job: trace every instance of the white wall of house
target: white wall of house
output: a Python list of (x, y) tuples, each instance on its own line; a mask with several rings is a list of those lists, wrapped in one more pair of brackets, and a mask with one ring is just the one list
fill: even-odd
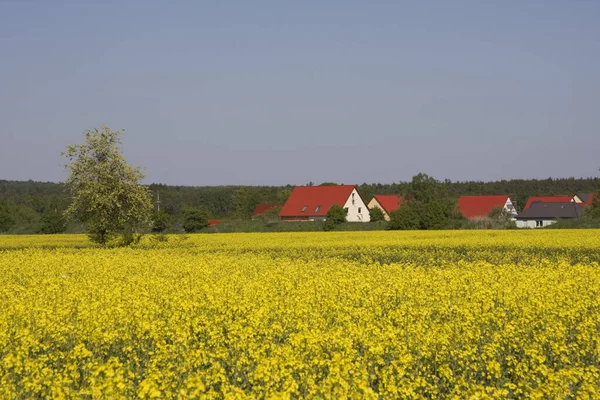
[(347, 222), (370, 222), (370, 216), (368, 206), (363, 202), (355, 187), (343, 207), (348, 209), (347, 218)]
[(516, 223), (517, 228), (538, 228), (548, 226), (553, 224), (557, 222), (556, 220), (552, 219), (541, 219), (537, 220), (517, 220)]
[(374, 198), (372, 198), (368, 205), (368, 209), (372, 209), (376, 207), (382, 210), (384, 217), (385, 220), (389, 222), (390, 218), (388, 214), (383, 208), (378, 201)]
[(514, 206), (510, 198), (508, 198), (504, 206), (504, 209), (511, 213), (511, 215), (516, 216), (517, 214), (516, 208)]

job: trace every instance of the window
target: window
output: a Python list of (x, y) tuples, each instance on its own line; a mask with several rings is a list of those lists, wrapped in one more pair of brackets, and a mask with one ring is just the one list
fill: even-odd
[(361, 214), (362, 210), (362, 208), (360, 207), (358, 207), (358, 213)]
[(315, 212), (319, 212), (321, 206), (319, 205), (317, 205), (315, 209)]
[(544, 226), (543, 223), (545, 221), (541, 220), (536, 220), (536, 227), (542, 227)]
[(307, 212), (306, 211), (308, 207), (309, 206), (304, 206), (301, 211), (301, 213)]
[(352, 200), (352, 205), (356, 204), (355, 203), (355, 201), (353, 198)]
[(344, 209), (346, 213), (347, 215), (348, 213), (348, 207), (345, 207)]

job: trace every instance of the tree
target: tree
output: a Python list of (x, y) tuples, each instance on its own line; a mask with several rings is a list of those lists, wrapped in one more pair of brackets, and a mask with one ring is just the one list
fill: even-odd
[(144, 176), (140, 168), (130, 168), (122, 154), (120, 135), (124, 130), (113, 132), (106, 126), (84, 131), (85, 143), (77, 145), (69, 145), (67, 151), (63, 154), (70, 162), (65, 166), (70, 173), (66, 182), (71, 198), (71, 203), (66, 211), (66, 215), (85, 224), (91, 240), (98, 243), (105, 245), (111, 240), (120, 237), (120, 244), (129, 245), (149, 224), (152, 211), (152, 203), (149, 191), (138, 183)]
[(0, 200), (0, 233), (4, 233), (9, 231), (16, 223), (13, 217), (10, 209), (8, 205), (4, 200)]
[(42, 215), (41, 221), (42, 225), (40, 231), (45, 234), (53, 234), (62, 233), (66, 231), (67, 225), (67, 221), (62, 210), (60, 210), (58, 199), (54, 198), (51, 202), (45, 209)]
[(420, 211), (423, 207), (422, 204), (415, 200), (407, 202), (397, 209), (390, 213), (390, 221), (388, 225), (388, 229), (393, 230), (416, 230), (421, 228)]
[(232, 198), (233, 203), (235, 207), (235, 212), (237, 217), (245, 219), (249, 218), (256, 207), (261, 201), (261, 195), (258, 189), (249, 187), (244, 187), (235, 191)]
[(169, 226), (170, 222), (170, 218), (171, 218), (169, 214), (163, 211), (159, 211), (153, 214), (152, 221), (152, 229), (151, 227), (152, 232), (163, 232), (167, 230)]
[(208, 217), (206, 213), (199, 209), (193, 208), (189, 208), (184, 211), (184, 218), (183, 227), (184, 231), (188, 233), (192, 233), (200, 231), (208, 226)]
[(593, 219), (600, 219), (600, 189), (598, 192), (594, 193), (593, 197), (592, 202), (589, 206), (587, 206), (585, 211), (585, 215)]
[(380, 207), (375, 207), (369, 210), (370, 218), (370, 222), (375, 222), (382, 221), (386, 220), (383, 212)]
[(344, 222), (346, 222), (346, 218), (347, 212), (342, 206), (336, 204), (331, 207), (328, 211), (326, 215), (326, 220), (324, 226), (324, 230), (329, 231), (335, 229), (336, 226)]

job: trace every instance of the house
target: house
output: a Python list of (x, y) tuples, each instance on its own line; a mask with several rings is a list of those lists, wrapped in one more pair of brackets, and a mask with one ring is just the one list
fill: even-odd
[(256, 217), (276, 208), (280, 208), (283, 207), (283, 204), (258, 204), (254, 210), (251, 216), (252, 219), (255, 219)]
[(593, 200), (596, 195), (595, 193), (578, 193), (573, 197), (573, 201), (584, 206), (592, 204)]
[(208, 221), (208, 225), (209, 227), (214, 226), (220, 223), (224, 222), (224, 220), (221, 220), (211, 219), (209, 220)]
[(399, 208), (402, 198), (401, 196), (393, 195), (375, 195), (368, 204), (368, 209), (370, 210), (376, 207), (381, 209), (383, 212), (385, 220), (388, 221), (390, 220), (389, 213)]
[(287, 201), (284, 205), (279, 215), (283, 221), (289, 221), (325, 220), (328, 210), (334, 205), (339, 205), (345, 208), (347, 212), (347, 220), (350, 222), (366, 222), (370, 221), (370, 217), (367, 206), (362, 199), (354, 185), (338, 185), (334, 186), (296, 186)]
[(583, 214), (583, 208), (581, 205), (571, 201), (572, 202), (534, 202), (525, 210), (520, 213), (516, 218), (516, 224), (518, 228), (536, 228), (548, 226), (556, 223), (558, 219), (577, 219)]
[(547, 203), (552, 203), (556, 202), (561, 203), (574, 201), (572, 196), (566, 196), (563, 195), (559, 196), (535, 196), (529, 197), (528, 201), (523, 209), (523, 211), (528, 209), (532, 204), (536, 202)]
[(461, 196), (457, 205), (460, 211), (466, 219), (470, 220), (487, 217), (494, 208), (502, 208), (515, 217), (517, 213), (516, 210), (509, 196), (505, 195), (494, 195), (490, 196)]

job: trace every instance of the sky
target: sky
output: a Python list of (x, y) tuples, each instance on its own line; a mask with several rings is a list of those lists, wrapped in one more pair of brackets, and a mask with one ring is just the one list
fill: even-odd
[(404, 182), (421, 171), (438, 179), (491, 181), (500, 179), (599, 176), (600, 159), (600, 0), (414, 1), (360, 1), (354, 0), (256, 1), (26, 0), (0, 0), (0, 179), (16, 180), (61, 181), (67, 178), (61, 153), (69, 143), (82, 143), (83, 131), (104, 124), (114, 130), (123, 129), (124, 154), (131, 165), (146, 167), (146, 183), (164, 183), (172, 185), (278, 185), (330, 181), (347, 184)]

